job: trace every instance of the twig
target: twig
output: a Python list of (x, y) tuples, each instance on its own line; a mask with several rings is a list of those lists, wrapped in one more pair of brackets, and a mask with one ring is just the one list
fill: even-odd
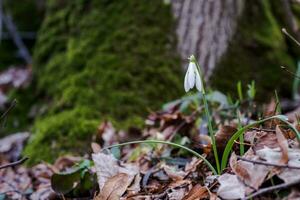
[(284, 168), (295, 169), (300, 170), (300, 167), (287, 165), (277, 164), (270, 163), (262, 161), (254, 160), (252, 160), (238, 156), (237, 157), (237, 158), (246, 162), (250, 162), (256, 164), (262, 165), (271, 166), (282, 168)]
[(23, 163), (30, 158), (27, 157), (25, 157), (15, 162), (10, 163), (0, 166), (0, 169), (11, 167), (22, 164)]
[(272, 186), (258, 190), (257, 192), (251, 194), (244, 198), (242, 199), (245, 200), (252, 199), (252, 198), (260, 195), (266, 193), (270, 192), (274, 190), (280, 189), (287, 188), (289, 187), (300, 183), (300, 179), (289, 183), (285, 183), (274, 186)]
[(290, 34), (289, 34), (285, 28), (282, 28), (282, 32), (286, 35), (292, 40), (299, 46), (300, 46), (300, 42)]
[(250, 143), (244, 142), (240, 142), (236, 140), (235, 139), (234, 143), (241, 145), (254, 146)]
[(270, 132), (276, 132), (276, 130), (270, 129), (258, 128), (252, 127), (254, 128), (250, 128), (250, 129), (259, 131)]
[(17, 102), (17, 101), (18, 100), (14, 99), (8, 109), (1, 115), (0, 120), (2, 120), (10, 111), (11, 110), (16, 106)]
[[(296, 73), (292, 72), (285, 67), (283, 66), (281, 66), (281, 68), (294, 77), (298, 78), (299, 79), (300, 79), (300, 75), (299, 77)], [(300, 47), (300, 44), (299, 45)]]
[(18, 48), (20, 53), (20, 56), (24, 59), (27, 64), (31, 64), (32, 62), (32, 58), (26, 46), (22, 40), (22, 39), (20, 36), (16, 26), (13, 21), (11, 16), (8, 14), (4, 14), (2, 15), (4, 24), (6, 27), (8, 31), (12, 37), (15, 44)]

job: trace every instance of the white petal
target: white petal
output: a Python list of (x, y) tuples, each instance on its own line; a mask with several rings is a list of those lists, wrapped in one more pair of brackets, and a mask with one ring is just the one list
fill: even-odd
[(196, 68), (196, 76), (195, 74), (196, 78), (195, 76), (196, 82), (196, 87), (199, 92), (201, 92), (203, 88), (201, 87), (203, 87), (202, 84), (200, 75), (198, 70)]
[(184, 86), (185, 92), (188, 92), (190, 89), (188, 79), (188, 75), (189, 71), (187, 70), (184, 80)]
[(196, 66), (194, 62), (190, 62), (188, 69), (188, 80), (190, 88), (193, 88), (195, 84), (195, 68)]

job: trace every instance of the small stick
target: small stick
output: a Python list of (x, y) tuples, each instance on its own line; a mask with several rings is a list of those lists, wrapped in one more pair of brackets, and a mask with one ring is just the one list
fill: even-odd
[(24, 162), (30, 158), (27, 157), (25, 157), (15, 162), (10, 163), (0, 166), (0, 169), (11, 167), (24, 163)]
[(18, 100), (14, 99), (8, 109), (1, 115), (0, 120), (4, 118), (10, 111), (11, 110), (16, 106), (17, 102), (17, 101)]
[(300, 76), (296, 75), (294, 72), (292, 72), (285, 67), (283, 66), (279, 66), (288, 73), (296, 78), (300, 79)]
[(242, 145), (253, 146), (251, 143), (241, 142), (235, 140), (234, 143)]
[(244, 161), (249, 162), (256, 164), (262, 165), (271, 166), (282, 168), (296, 169), (300, 170), (300, 167), (287, 165), (275, 164), (262, 161), (255, 160), (251, 160), (238, 156), (237, 157), (237, 158)]
[(289, 34), (285, 28), (282, 28), (282, 32), (292, 40), (299, 46), (300, 46), (300, 42), (296, 39), (290, 34)]
[(252, 127), (254, 128), (250, 128), (250, 129), (259, 131), (270, 132), (276, 132), (276, 130), (270, 129), (258, 128)]
[(252, 199), (252, 198), (260, 195), (266, 193), (270, 192), (274, 190), (280, 189), (287, 188), (289, 187), (300, 183), (300, 179), (289, 183), (285, 183), (273, 186), (272, 186), (258, 190), (257, 192), (253, 193), (250, 195), (249, 195), (242, 199), (245, 200)]

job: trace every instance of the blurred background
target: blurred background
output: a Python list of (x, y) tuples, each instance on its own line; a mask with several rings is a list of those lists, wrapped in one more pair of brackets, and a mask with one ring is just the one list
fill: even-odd
[(295, 39), (300, 40), (300, 1), (295, 0), (156, 0), (71, 0), (0, 0), (0, 107), (2, 111), (0, 137), (21, 131), (31, 131), (31, 139), (25, 150), (25, 155), (51, 161), (57, 154), (84, 149), (91, 139), (101, 121), (106, 120), (112, 121), (117, 128), (124, 129), (143, 126), (143, 118), (153, 111), (161, 109), (161, 105), (184, 96), (183, 79), (189, 56), (193, 53), (201, 65), (208, 85), (213, 91), (217, 90), (230, 97), (238, 97), (237, 84), (246, 89), (249, 84), (255, 85), (256, 91), (255, 99), (260, 102), (269, 102), (276, 92), (283, 99), (293, 106), (297, 104), (298, 94), (297, 82), (291, 73), (297, 73), (300, 47), (280, 30), (284, 27)]

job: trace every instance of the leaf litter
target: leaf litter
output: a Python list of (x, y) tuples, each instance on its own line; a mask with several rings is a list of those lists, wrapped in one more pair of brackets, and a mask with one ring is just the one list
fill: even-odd
[[(126, 132), (115, 129), (110, 122), (105, 121), (100, 125), (94, 141), (91, 143), (92, 155), (80, 157), (68, 155), (57, 158), (56, 162), (52, 164), (43, 162), (31, 167), (25, 167), (21, 165), (0, 169), (0, 199), (90, 199), (101, 200), (170, 199), (174, 200), (227, 199), (300, 199), (299, 187), (300, 179), (300, 149), (294, 134), (287, 129), (283, 124), (276, 120), (251, 128), (244, 133), (245, 154), (241, 156), (239, 151), (240, 141), (235, 142), (227, 167), (220, 175), (214, 175), (202, 160), (193, 156), (184, 150), (161, 144), (135, 144), (107, 149), (108, 146), (137, 139), (143, 140), (152, 139), (174, 142), (185, 146), (196, 151), (208, 160), (213, 162), (211, 143), (205, 123), (205, 119), (201, 117), (202, 110), (182, 111), (181, 103), (173, 103), (171, 107), (162, 111), (151, 113), (145, 121), (146, 126), (143, 130), (133, 129)], [(29, 133), (20, 133), (0, 139), (0, 166), (14, 162), (22, 157), (21, 151), (28, 138)], [(221, 116), (222, 107), (218, 106), (213, 116), (218, 123), (218, 130), (216, 130), (216, 140), (221, 158), (227, 142), (238, 129), (237, 119)], [(252, 121), (251, 116), (244, 116), (243, 122)], [(274, 103), (268, 109), (274, 109)], [(294, 127), (299, 127), (295, 121)], [(227, 114), (231, 112), (227, 110)]]

